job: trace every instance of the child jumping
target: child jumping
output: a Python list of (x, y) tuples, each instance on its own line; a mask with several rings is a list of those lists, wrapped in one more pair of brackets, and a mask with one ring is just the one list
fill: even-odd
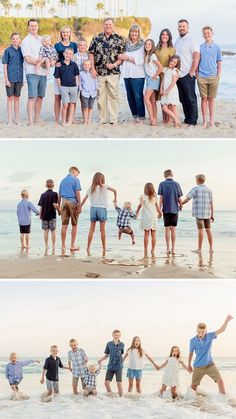
[(178, 117), (177, 110), (177, 106), (179, 103), (178, 89), (176, 83), (179, 77), (180, 61), (180, 57), (177, 55), (173, 55), (169, 60), (168, 67), (163, 69), (164, 76), (160, 87), (161, 103), (163, 111), (171, 118), (173, 119), (175, 128), (178, 128), (182, 125)]
[(12, 352), (9, 357), (10, 362), (6, 365), (5, 375), (13, 392), (18, 392), (19, 390), (19, 384), (22, 382), (23, 378), (23, 368), (28, 365), (34, 363), (40, 363), (40, 361), (31, 359), (29, 359), (22, 361), (18, 360), (18, 355), (14, 352)]
[(42, 65), (43, 66), (45, 67), (47, 71), (47, 75), (49, 75), (51, 66), (54, 66), (58, 59), (58, 54), (53, 45), (52, 47), (51, 40), (51, 36), (49, 35), (44, 35), (42, 38), (42, 45), (39, 52), (39, 58), (36, 65), (36, 73)]
[(201, 174), (196, 175), (196, 180), (197, 186), (193, 187), (187, 195), (187, 198), (182, 201), (182, 206), (192, 199), (193, 199), (192, 210), (192, 215), (196, 218), (196, 222), (198, 230), (198, 249), (192, 252), (201, 253), (204, 235), (204, 229), (205, 229), (207, 236), (209, 244), (209, 250), (211, 254), (213, 251), (213, 239), (211, 229), (211, 223), (214, 222), (214, 213), (212, 192), (205, 184), (205, 175)]
[(132, 211), (132, 206), (131, 202), (127, 201), (125, 203), (124, 201), (123, 209), (119, 207), (119, 206), (115, 204), (115, 208), (118, 213), (117, 219), (118, 233), (118, 239), (120, 240), (123, 233), (130, 235), (132, 240), (132, 245), (136, 244), (135, 243), (135, 238), (133, 230), (131, 227), (131, 218), (136, 218), (136, 214)]
[(31, 211), (35, 213), (37, 215), (39, 215), (39, 212), (30, 201), (28, 201), (29, 196), (29, 192), (27, 190), (23, 189), (21, 192), (21, 200), (17, 205), (17, 215), (20, 231), (20, 235), (21, 247), (22, 251), (24, 248), (29, 249), (29, 237), (31, 229)]
[(54, 186), (54, 182), (51, 178), (46, 181), (46, 186), (47, 190), (41, 195), (38, 204), (40, 208), (40, 218), (42, 221), (42, 228), (44, 232), (45, 249), (47, 252), (48, 248), (49, 230), (51, 231), (52, 247), (53, 251), (55, 250), (56, 236), (56, 209), (60, 213), (58, 205), (58, 194), (53, 191)]
[[(225, 394), (224, 382), (221, 376), (219, 371), (214, 363), (211, 353), (211, 351), (213, 340), (217, 338), (217, 336), (225, 331), (229, 322), (234, 318), (230, 315), (228, 315), (225, 320), (222, 326), (217, 330), (215, 332), (207, 333), (207, 327), (205, 323), (199, 323), (197, 327), (197, 335), (190, 340), (190, 345), (188, 369), (191, 374), (193, 371), (191, 388), (196, 391), (202, 380), (205, 375), (208, 375), (214, 382), (218, 384), (219, 391), (221, 394)], [(195, 352), (196, 356), (194, 363), (194, 370), (191, 365), (194, 352)]]
[(157, 212), (160, 219), (162, 215), (156, 196), (155, 188), (152, 183), (146, 183), (144, 190), (144, 195), (140, 199), (140, 203), (137, 208), (136, 215), (138, 217), (139, 212), (142, 207), (141, 216), (140, 229), (144, 231), (144, 259), (148, 259), (148, 247), (149, 237), (151, 233), (152, 242), (151, 247), (151, 254), (152, 258), (155, 258), (156, 239), (157, 219)]
[(96, 391), (97, 384), (96, 382), (98, 374), (100, 373), (101, 369), (101, 365), (100, 363), (99, 367), (96, 365), (89, 365), (89, 366), (85, 368), (85, 373), (84, 382), (85, 388), (84, 393), (83, 393), (85, 397), (88, 397), (90, 394), (96, 396), (97, 394), (97, 389)]
[(4, 72), (4, 77), (6, 89), (7, 99), (8, 125), (11, 125), (13, 121), (13, 101), (14, 103), (14, 108), (15, 124), (19, 125), (19, 99), (21, 94), (21, 90), (23, 85), (23, 63), (24, 59), (22, 53), (20, 45), (20, 36), (17, 32), (13, 32), (11, 36), (11, 45), (5, 49), (3, 56), (2, 61)]
[(155, 91), (158, 91), (160, 86), (160, 79), (159, 75), (162, 73), (163, 67), (159, 61), (156, 55), (156, 49), (154, 41), (151, 39), (147, 39), (144, 44), (145, 62), (144, 69), (145, 67), (146, 81), (146, 89), (144, 97), (144, 100), (148, 110), (151, 125), (156, 126), (157, 124), (157, 108), (155, 95)]
[(81, 209), (89, 197), (91, 206), (90, 211), (90, 219), (91, 223), (89, 232), (88, 236), (87, 249), (87, 254), (90, 255), (90, 251), (91, 245), (97, 222), (101, 223), (100, 224), (100, 229), (102, 245), (103, 253), (104, 257), (106, 253), (106, 236), (105, 227), (107, 219), (108, 197), (108, 191), (113, 192), (114, 196), (113, 202), (115, 206), (117, 202), (117, 193), (115, 189), (105, 184), (105, 177), (102, 173), (98, 172), (93, 176), (92, 184), (88, 190), (86, 195), (81, 203)]
[(177, 392), (177, 388), (179, 385), (179, 369), (181, 365), (185, 370), (189, 371), (188, 370), (188, 368), (182, 360), (180, 350), (178, 346), (173, 346), (170, 351), (170, 354), (168, 359), (161, 365), (157, 368), (159, 370), (166, 367), (166, 368), (162, 381), (162, 386), (160, 390), (160, 395), (161, 397), (166, 390), (168, 386), (169, 388), (170, 386), (171, 390), (172, 398), (174, 399), (178, 396)]
[(140, 337), (135, 336), (132, 341), (130, 348), (127, 351), (125, 355), (123, 360), (125, 361), (126, 358), (128, 358), (128, 362), (127, 377), (129, 381), (128, 389), (128, 393), (131, 393), (133, 389), (133, 384), (135, 378), (136, 381), (136, 389), (137, 393), (141, 393), (141, 385), (143, 365), (144, 357), (148, 359), (154, 367), (158, 369), (158, 367), (150, 356), (146, 352), (142, 347)]

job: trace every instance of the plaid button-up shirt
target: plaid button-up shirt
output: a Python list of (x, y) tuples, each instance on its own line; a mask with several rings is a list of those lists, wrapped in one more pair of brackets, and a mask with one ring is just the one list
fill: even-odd
[(131, 218), (136, 218), (136, 214), (132, 211), (124, 208), (122, 209), (119, 207), (117, 207), (115, 208), (118, 213), (117, 220), (117, 226), (120, 228), (127, 228), (131, 226), (130, 221)]
[(75, 351), (70, 350), (68, 353), (68, 361), (72, 363), (72, 375), (75, 377), (84, 377), (85, 375), (86, 364), (88, 360), (88, 359), (83, 349), (79, 348)]
[(187, 194), (187, 198), (192, 199), (193, 199), (192, 210), (192, 215), (197, 218), (202, 219), (210, 219), (211, 217), (211, 204), (213, 200), (211, 191), (206, 185), (202, 184), (200, 184), (191, 189), (189, 193)]
[(97, 371), (94, 373), (90, 373), (89, 369), (86, 366), (85, 370), (84, 383), (86, 387), (92, 388), (96, 388), (96, 379), (98, 374), (100, 373), (101, 367), (99, 367)]
[(88, 53), (80, 54), (82, 53), (76, 52), (78, 53), (74, 54), (74, 60), (78, 67), (80, 72), (83, 70), (83, 65), (84, 61), (88, 60), (89, 58)]

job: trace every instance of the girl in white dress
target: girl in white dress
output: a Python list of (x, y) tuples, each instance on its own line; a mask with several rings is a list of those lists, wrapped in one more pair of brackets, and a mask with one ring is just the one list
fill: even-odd
[(79, 210), (81, 211), (83, 206), (89, 197), (90, 203), (90, 222), (91, 220), (90, 228), (88, 236), (87, 249), (87, 253), (89, 257), (90, 253), (90, 249), (93, 237), (95, 231), (96, 223), (99, 222), (103, 252), (104, 257), (106, 253), (106, 236), (105, 227), (107, 219), (108, 197), (108, 193), (109, 191), (113, 192), (114, 196), (113, 202), (116, 206), (117, 202), (117, 193), (115, 189), (105, 184), (105, 177), (102, 173), (98, 172), (93, 176), (92, 184), (88, 190), (82, 202)]
[(153, 360), (146, 352), (142, 347), (140, 337), (136, 336), (132, 339), (132, 343), (130, 347), (127, 351), (125, 355), (123, 361), (128, 357), (128, 362), (127, 377), (129, 381), (128, 389), (128, 393), (131, 393), (133, 389), (133, 384), (135, 378), (136, 381), (136, 389), (137, 393), (141, 393), (141, 383), (143, 366), (144, 356), (148, 359), (155, 368), (158, 368)]
[(151, 254), (152, 258), (155, 258), (156, 237), (157, 221), (157, 212), (159, 219), (162, 215), (157, 199), (155, 189), (152, 183), (146, 183), (144, 190), (144, 195), (140, 199), (140, 203), (138, 207), (136, 212), (136, 216), (138, 216), (140, 209), (142, 209), (141, 214), (140, 229), (144, 231), (144, 259), (148, 258), (148, 249), (149, 237), (151, 234)]
[(179, 103), (179, 98), (178, 89), (176, 84), (179, 77), (180, 57), (174, 54), (169, 60), (168, 66), (163, 69), (164, 76), (162, 81), (160, 90), (161, 100), (162, 109), (169, 117), (173, 119), (175, 127), (178, 128), (181, 126), (178, 116), (177, 111), (177, 106)]
[(184, 364), (183, 359), (182, 361), (180, 350), (178, 346), (173, 346), (171, 349), (169, 358), (161, 365), (160, 364), (159, 369), (166, 367), (165, 373), (164, 373), (162, 381), (162, 386), (160, 390), (160, 395), (162, 396), (167, 387), (171, 387), (171, 391), (173, 399), (174, 399), (178, 396), (177, 392), (177, 388), (179, 385), (179, 373), (180, 365), (186, 370), (188, 371), (188, 367)]

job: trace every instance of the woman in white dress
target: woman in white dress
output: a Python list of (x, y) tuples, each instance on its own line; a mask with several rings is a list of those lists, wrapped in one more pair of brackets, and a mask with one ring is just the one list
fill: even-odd
[(137, 209), (136, 214), (138, 218), (139, 211), (142, 209), (141, 214), (140, 229), (144, 231), (144, 259), (148, 259), (148, 249), (149, 237), (151, 234), (151, 254), (152, 258), (155, 258), (156, 237), (157, 221), (157, 213), (159, 219), (162, 215), (157, 199), (155, 189), (152, 183), (146, 183), (144, 190), (144, 195), (140, 199), (140, 203)]
[(170, 386), (173, 399), (174, 399), (178, 396), (177, 392), (177, 388), (179, 385), (179, 373), (180, 365), (185, 369), (188, 371), (188, 367), (184, 364), (183, 359), (182, 361), (180, 350), (178, 346), (173, 346), (171, 349), (169, 358), (161, 365), (160, 364), (159, 369), (166, 367), (165, 373), (164, 373), (162, 381), (162, 386), (160, 390), (161, 397), (168, 386), (169, 388)]
[(179, 103), (179, 97), (177, 85), (177, 81), (179, 77), (180, 60), (179, 56), (175, 55), (169, 59), (169, 65), (163, 69), (164, 76), (161, 85), (160, 91), (161, 99), (161, 103), (163, 111), (172, 119), (173, 119), (175, 127), (177, 128), (181, 126), (178, 116), (177, 111), (177, 106)]

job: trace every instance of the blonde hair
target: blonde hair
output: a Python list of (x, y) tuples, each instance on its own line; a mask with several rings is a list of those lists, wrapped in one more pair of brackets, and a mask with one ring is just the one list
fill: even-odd
[(88, 59), (83, 61), (83, 67), (84, 69), (84, 65), (87, 63), (88, 65), (88, 62), (91, 66), (91, 61)]
[(78, 343), (76, 339), (74, 338), (73, 338), (69, 340), (69, 344), (74, 343)]
[(24, 188), (21, 192), (21, 196), (22, 198), (26, 198), (29, 197), (29, 192), (25, 189)]
[(197, 329), (199, 329), (203, 330), (207, 328), (207, 325), (206, 324), (201, 322), (201, 324), (200, 322), (197, 326)]
[(128, 40), (131, 40), (131, 32), (134, 31), (138, 32), (139, 35), (137, 41), (135, 42), (139, 42), (142, 39), (141, 34), (141, 30), (139, 25), (135, 24), (133, 24), (130, 29), (128, 35)]
[(9, 359), (9, 360), (14, 356), (18, 357), (17, 356), (17, 353), (16, 352), (12, 352), (11, 354), (10, 352)]
[(72, 31), (70, 26), (64, 25), (66, 26), (63, 26), (60, 30), (60, 37), (61, 41), (63, 41), (62, 34), (62, 33), (65, 29), (69, 29), (70, 31), (69, 41), (70, 40), (71, 40)]
[(125, 201), (123, 206), (124, 206), (125, 209), (131, 209), (132, 207), (132, 203), (129, 201)]
[(196, 179), (198, 183), (203, 184), (205, 183), (205, 175), (201, 174), (197, 174), (199, 175), (196, 175)]
[(105, 183), (105, 178), (104, 174), (100, 173), (102, 172), (98, 172), (94, 174), (91, 187), (91, 193), (93, 194), (95, 191), (97, 186), (102, 187)]
[(47, 40), (45, 39), (50, 39), (51, 41), (51, 35), (45, 34), (47, 35), (43, 35), (42, 37), (42, 41)]

